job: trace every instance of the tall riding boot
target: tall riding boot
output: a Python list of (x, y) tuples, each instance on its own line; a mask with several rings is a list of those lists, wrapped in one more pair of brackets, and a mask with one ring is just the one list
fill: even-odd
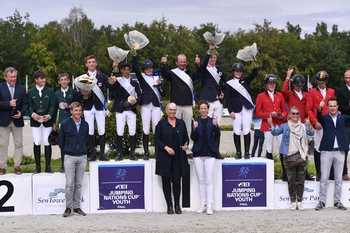
[(236, 154), (235, 159), (240, 159), (242, 158), (241, 151), (241, 144), (240, 135), (238, 135), (234, 134), (233, 137), (234, 138), (234, 142), (236, 149), (237, 153)]
[(220, 135), (219, 137), (215, 139), (215, 143), (217, 147), (217, 150), (215, 158), (218, 159), (224, 159), (223, 155), (222, 157), (219, 150), (220, 144)]
[(49, 146), (45, 146), (45, 165), (46, 163), (45, 172), (48, 173), (54, 173), (52, 169), (51, 168), (50, 163), (51, 165), (52, 149), (51, 145), (47, 145)]
[(249, 153), (251, 140), (251, 136), (249, 132), (247, 135), (244, 135), (244, 141), (245, 153), (244, 158), (246, 159), (250, 159), (250, 155)]
[(282, 168), (282, 181), (287, 181), (288, 180), (287, 177), (286, 171), (283, 160), (283, 154), (279, 154), (281, 155), (279, 156)]
[(318, 152), (315, 148), (314, 151), (314, 159), (316, 171), (316, 181), (320, 181), (321, 175), (321, 168), (320, 170), (321, 163), (320, 156), (320, 152)]
[(119, 161), (123, 160), (122, 149), (122, 136), (118, 136), (117, 134), (117, 142), (116, 140), (117, 146), (117, 156), (115, 160), (118, 161)]
[(63, 150), (61, 150), (61, 158), (62, 164), (60, 170), (61, 173), (65, 173), (64, 162), (64, 155), (65, 157)]
[(135, 136), (130, 136), (130, 160), (132, 160), (137, 161), (138, 159), (135, 153), (136, 145), (136, 136), (134, 135)]
[(88, 145), (90, 149), (91, 153), (91, 155), (89, 161), (96, 161), (96, 154), (94, 142), (94, 135), (88, 135)]
[(149, 160), (149, 135), (143, 134), (143, 138), (142, 139), (143, 143), (144, 155), (143, 160)]
[(273, 157), (271, 152), (270, 154), (267, 150), (266, 152), (266, 158), (269, 159), (273, 160)]
[(34, 143), (34, 147), (33, 150), (36, 166), (35, 171), (34, 169), (34, 173), (41, 173), (41, 164), (40, 160), (41, 156), (41, 146), (39, 145), (35, 145)]
[(105, 155), (105, 148), (106, 140), (105, 135), (106, 134), (102, 135), (99, 136), (100, 150), (99, 160), (102, 161), (109, 161), (109, 160)]

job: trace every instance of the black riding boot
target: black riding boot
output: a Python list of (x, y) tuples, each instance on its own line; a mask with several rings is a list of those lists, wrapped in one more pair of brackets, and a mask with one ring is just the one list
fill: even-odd
[(222, 157), (219, 150), (220, 144), (220, 137), (219, 137), (215, 139), (215, 143), (217, 147), (218, 150), (217, 150), (215, 158), (218, 159), (224, 159), (223, 155)]
[(132, 136), (130, 136), (130, 160), (132, 160), (137, 161), (138, 159), (135, 153), (136, 145), (136, 135)]
[(115, 160), (118, 161), (119, 161), (123, 160), (122, 149), (122, 136), (118, 136), (117, 134), (117, 142), (116, 140), (117, 146), (117, 155)]
[(102, 161), (109, 161), (109, 160), (105, 155), (105, 146), (106, 142), (105, 135), (106, 134), (102, 135), (99, 136), (100, 150), (99, 160)]
[(50, 165), (51, 165), (52, 149), (51, 145), (47, 146), (45, 146), (45, 164), (46, 164), (45, 168), (45, 172), (48, 173), (54, 173), (53, 170), (52, 170)]
[(266, 152), (266, 158), (269, 159), (273, 160), (273, 157), (271, 152), (270, 154), (267, 150)]
[(241, 144), (240, 135), (238, 135), (234, 134), (233, 137), (234, 138), (234, 142), (236, 149), (237, 153), (236, 154), (235, 159), (240, 159), (242, 158), (241, 149)]
[(314, 151), (314, 159), (316, 171), (316, 181), (320, 181), (321, 175), (321, 168), (320, 170), (321, 163), (320, 156), (320, 152), (318, 152), (315, 148)]
[(149, 135), (143, 134), (143, 138), (142, 139), (143, 143), (144, 155), (143, 160), (149, 160)]
[(94, 135), (88, 135), (88, 145), (90, 149), (91, 153), (91, 155), (89, 161), (96, 161), (96, 154), (94, 142)]
[(245, 152), (244, 159), (250, 159), (250, 154), (249, 152), (250, 148), (251, 136), (249, 132), (247, 135), (244, 135), (244, 142)]
[(41, 146), (39, 145), (35, 145), (34, 143), (34, 147), (33, 150), (36, 166), (35, 171), (34, 169), (34, 173), (41, 173), (41, 164), (40, 160), (41, 156)]
[(287, 181), (288, 180), (287, 177), (286, 170), (284, 166), (283, 158), (283, 154), (280, 154), (280, 160), (282, 168), (282, 181)]

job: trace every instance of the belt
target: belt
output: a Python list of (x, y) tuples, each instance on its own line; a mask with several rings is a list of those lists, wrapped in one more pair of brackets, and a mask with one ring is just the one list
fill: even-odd
[(326, 150), (329, 151), (340, 151), (340, 149), (338, 148), (334, 148), (330, 150)]

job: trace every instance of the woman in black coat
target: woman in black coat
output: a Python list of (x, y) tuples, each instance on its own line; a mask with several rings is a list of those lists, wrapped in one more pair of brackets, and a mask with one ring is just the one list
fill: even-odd
[(162, 183), (163, 191), (167, 204), (167, 214), (174, 214), (171, 195), (171, 180), (173, 184), (173, 193), (175, 205), (175, 213), (180, 214), (182, 213), (179, 202), (180, 198), (181, 187), (180, 182), (182, 177), (190, 173), (186, 152), (189, 140), (186, 127), (184, 121), (175, 117), (177, 107), (176, 104), (171, 102), (166, 107), (167, 118), (158, 122), (155, 132), (155, 143), (158, 147), (157, 151), (156, 168), (155, 174), (162, 176)]

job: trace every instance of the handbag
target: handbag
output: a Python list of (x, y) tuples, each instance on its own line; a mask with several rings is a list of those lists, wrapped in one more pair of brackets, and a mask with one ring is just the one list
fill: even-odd
[(297, 152), (291, 155), (285, 155), (283, 158), (284, 165), (289, 168), (293, 168), (298, 166), (302, 164), (304, 161), (301, 157), (301, 156), (300, 152)]

